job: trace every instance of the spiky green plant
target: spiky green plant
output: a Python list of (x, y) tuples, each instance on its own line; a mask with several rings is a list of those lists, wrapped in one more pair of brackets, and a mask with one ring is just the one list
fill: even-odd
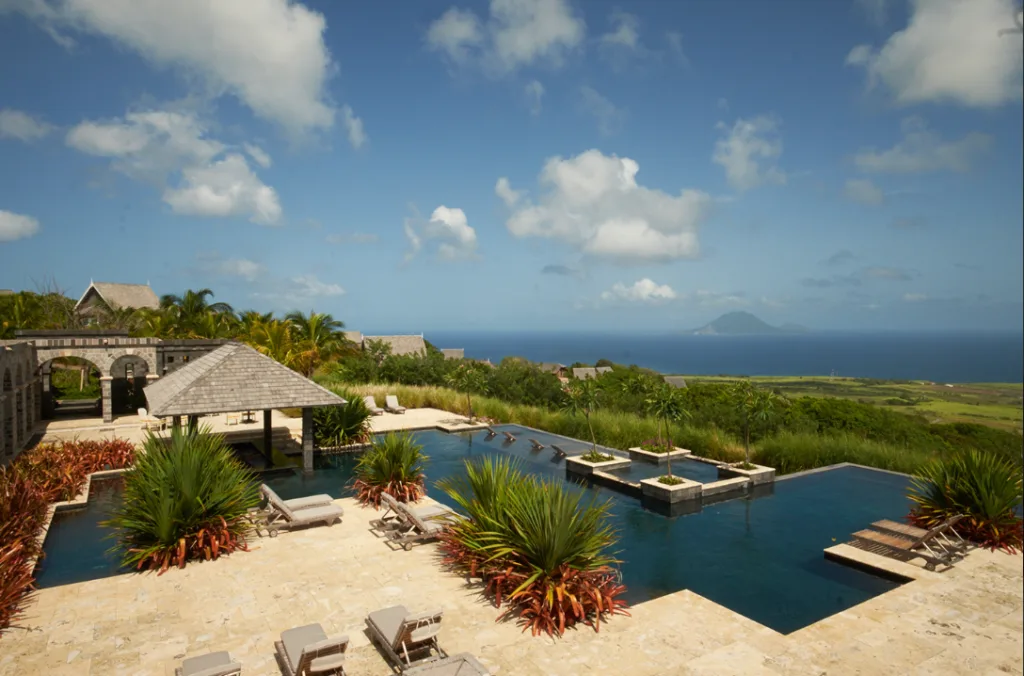
[(338, 392), (348, 403), (343, 406), (317, 407), (313, 410), (314, 438), (316, 445), (323, 448), (335, 447), (366, 442), (369, 438), (371, 412), (362, 398), (344, 391)]
[(246, 548), (245, 538), (250, 526), (244, 518), (248, 510), (259, 504), (258, 484), (252, 473), (235, 458), (221, 436), (212, 434), (206, 426), (191, 432), (176, 427), (168, 440), (149, 434), (144, 443), (145, 453), (139, 455), (133, 468), (124, 474), (124, 501), (106, 524), (114, 529), (123, 565), (143, 569), (158, 569), (162, 574), (171, 565), (184, 566), (188, 560), (217, 558), (222, 554)]
[(442, 540), (447, 562), (473, 576), (483, 577), (499, 608), (504, 600), (510, 605), (502, 616), (515, 615), (534, 633), (560, 634), (579, 621), (597, 627), (605, 615), (624, 611), (624, 602), (616, 598), (623, 590), (612, 566), (617, 562), (609, 551), (618, 538), (608, 523), (608, 504), (584, 499), (581, 493), (565, 490), (561, 482), (542, 480), (523, 473), (512, 458), (485, 458), (480, 462), (466, 462), (466, 475), (439, 481), (439, 485), (463, 510), (465, 517), (454, 519)]
[(400, 502), (413, 502), (425, 495), (425, 484), (424, 466), (428, 457), (422, 451), (422, 446), (414, 441), (409, 433), (389, 433), (374, 440), (373, 447), (362, 454), (357, 462), (353, 484), (360, 502), (379, 507), (382, 493), (387, 493)]
[(920, 526), (929, 528), (956, 514), (965, 514), (964, 518), (956, 528), (965, 536), (985, 546), (1010, 550), (1020, 550), (1022, 545), (1022, 521), (1018, 511), (1022, 503), (1022, 479), (1021, 466), (994, 455), (969, 449), (925, 465), (912, 480), (910, 499), (916, 504), (910, 518)]

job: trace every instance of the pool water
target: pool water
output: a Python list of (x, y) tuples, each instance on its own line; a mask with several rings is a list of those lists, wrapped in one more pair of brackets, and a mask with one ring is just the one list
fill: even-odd
[[(709, 483), (719, 480), (717, 466), (692, 459), (676, 458), (671, 461), (672, 474), (702, 483)], [(633, 460), (630, 466), (621, 469), (605, 470), (610, 474), (628, 481), (636, 482), (646, 479), (656, 478), (665, 475), (668, 469), (668, 463), (659, 464), (637, 460)]]
[[(516, 426), (500, 426), (519, 438), (511, 444), (498, 437), (488, 440), (482, 432), (450, 435), (434, 431), (413, 433), (429, 457), (426, 468), (429, 496), (454, 507), (454, 503), (433, 485), (436, 480), (463, 472), (463, 460), (505, 453), (519, 458), (527, 472), (562, 480), (567, 490), (584, 491), (598, 500), (609, 500), (612, 521), (620, 536), (617, 549), (628, 601), (637, 603), (684, 589), (690, 590), (780, 632), (789, 633), (894, 588), (898, 584), (824, 559), (823, 549), (849, 539), (850, 534), (881, 518), (901, 519), (908, 511), (907, 477), (874, 470), (847, 467), (778, 480), (772, 493), (706, 505), (694, 514), (671, 518), (643, 509), (639, 501), (606, 488), (580, 485), (565, 480), (564, 460), (555, 458), (549, 447), (552, 441), (572, 453), (588, 445)], [(44, 587), (117, 574), (116, 559), (104, 551), (111, 546), (98, 523), (117, 499), (117, 488), (97, 494), (94, 483), (94, 494), (86, 510), (56, 516), (45, 545), (48, 557), (39, 574), (38, 585)], [(265, 477), (266, 482), (285, 499), (318, 493), (348, 498), (356, 455), (316, 456), (314, 473), (305, 477), (301, 472)], [(549, 448), (532, 452), (528, 437), (538, 440)], [(673, 462), (673, 472), (682, 473), (678, 468), (701, 462)]]

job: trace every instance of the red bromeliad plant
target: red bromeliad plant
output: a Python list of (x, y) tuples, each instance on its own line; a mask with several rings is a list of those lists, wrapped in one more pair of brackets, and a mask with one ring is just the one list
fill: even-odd
[(489, 458), (478, 464), (467, 462), (467, 477), (441, 482), (443, 488), (468, 515), (453, 522), (440, 540), (445, 563), (485, 582), (485, 590), (499, 608), (508, 605), (498, 618), (515, 617), (534, 634), (562, 635), (566, 629), (582, 622), (598, 631), (602, 619), (615, 614), (628, 614), (614, 559), (604, 552), (617, 540), (607, 522), (607, 504), (581, 504), (581, 494), (566, 490), (560, 483), (541, 481), (521, 473), (510, 458), (498, 460)]
[(375, 440), (372, 448), (364, 452), (360, 457), (356, 466), (353, 484), (360, 502), (379, 508), (382, 493), (387, 493), (400, 502), (414, 502), (425, 495), (425, 476), (423, 472), (424, 463), (428, 458), (422, 452), (422, 446), (414, 442), (410, 435), (390, 433), (384, 437)]

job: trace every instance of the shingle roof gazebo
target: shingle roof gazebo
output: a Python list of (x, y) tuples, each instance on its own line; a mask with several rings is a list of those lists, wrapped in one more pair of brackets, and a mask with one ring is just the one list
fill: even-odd
[(269, 462), (271, 443), (271, 409), (302, 408), (302, 445), (304, 470), (312, 470), (313, 434), (312, 407), (347, 405), (345, 400), (287, 367), (244, 344), (230, 342), (143, 388), (151, 415), (159, 417), (173, 416), (176, 423), (184, 416), (188, 416), (192, 425), (197, 415), (263, 410), (263, 432), (264, 452)]

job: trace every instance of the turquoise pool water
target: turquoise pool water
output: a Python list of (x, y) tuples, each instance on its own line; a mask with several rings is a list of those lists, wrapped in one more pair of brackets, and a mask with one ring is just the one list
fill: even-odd
[[(770, 495), (719, 502), (690, 515), (670, 518), (644, 509), (637, 500), (601, 487), (588, 487), (565, 481), (566, 490), (585, 491), (597, 498), (610, 501), (613, 522), (620, 534), (619, 557), (628, 599), (634, 604), (686, 588), (780, 632), (788, 633), (896, 587), (896, 583), (825, 560), (822, 550), (879, 518), (901, 518), (908, 512), (907, 477), (871, 470), (847, 467), (777, 481)], [(38, 574), (40, 588), (112, 575), (119, 571), (99, 522), (120, 497), (116, 483), (95, 482), (89, 508), (57, 516), (45, 544), (46, 557)], [(451, 501), (433, 486), (433, 481), (463, 471), (463, 460), (495, 454), (513, 454), (531, 472), (564, 480), (564, 463), (547, 450), (531, 451), (527, 436), (547, 445), (552, 441), (570, 451), (585, 448), (585, 444), (514, 426), (501, 426), (520, 437), (513, 445), (496, 438), (487, 441), (483, 433), (449, 435), (434, 431), (414, 433), (428, 455), (428, 494), (451, 505)], [(284, 499), (323, 492), (339, 498), (352, 495), (349, 484), (356, 457), (349, 455), (316, 457), (316, 470), (308, 477), (299, 472), (265, 478)]]

